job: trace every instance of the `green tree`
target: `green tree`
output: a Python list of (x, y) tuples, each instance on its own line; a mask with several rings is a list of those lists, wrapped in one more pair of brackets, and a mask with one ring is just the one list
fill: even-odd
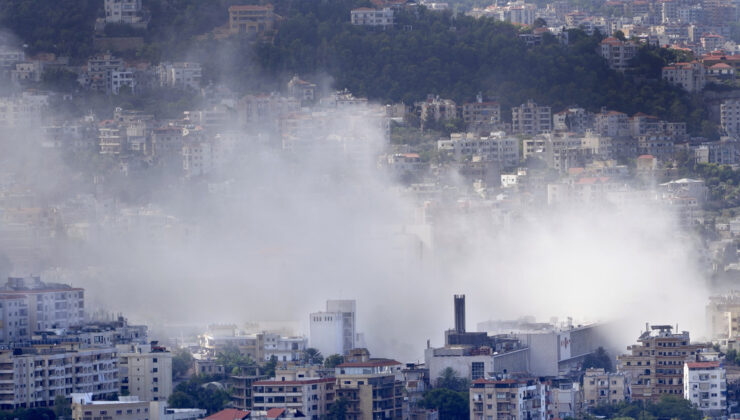
[(173, 378), (179, 378), (187, 374), (188, 370), (193, 366), (194, 359), (191, 353), (186, 349), (180, 349), (175, 355), (172, 359), (172, 372)]
[(595, 352), (590, 354), (586, 355), (582, 364), (582, 370), (586, 371), (585, 370), (589, 368), (601, 368), (608, 372), (612, 372), (612, 359), (603, 347), (599, 347)]
[(459, 392), (467, 392), (469, 388), (469, 382), (467, 379), (460, 377), (458, 373), (453, 369), (450, 366), (441, 371), (440, 377), (437, 378), (436, 383), (436, 387), (443, 388)]
[(70, 401), (68, 400), (66, 396), (62, 395), (56, 395), (54, 400), (54, 404), (53, 411), (57, 418), (71, 418), (72, 412)]
[(437, 388), (426, 392), (421, 402), (421, 406), (428, 409), (434, 409), (438, 410), (440, 419), (461, 420), (469, 418), (469, 401), (467, 392), (460, 392), (445, 388)]
[(263, 367), (262, 373), (270, 377), (274, 377), (276, 369), (278, 360), (276, 356), (272, 355), (269, 360), (270, 361), (267, 361)]
[(226, 373), (242, 367), (253, 366), (256, 364), (249, 355), (242, 354), (237, 346), (232, 344), (232, 345), (227, 346), (220, 352), (216, 355), (217, 364), (223, 365)]
[(320, 351), (314, 348), (307, 348), (303, 354), (303, 359), (304, 363), (308, 364), (312, 364), (321, 365), (323, 362), (323, 357)]
[(327, 420), (345, 420), (348, 405), (348, 401), (343, 397), (336, 400), (332, 405), (327, 414)]
[(334, 355), (329, 355), (324, 361), (324, 367), (329, 369), (333, 369), (334, 368), (340, 364), (344, 363), (344, 357), (338, 354), (332, 354)]
[(210, 378), (204, 376), (202, 377), (194, 377), (177, 385), (168, 400), (169, 406), (173, 408), (196, 408), (205, 409), (210, 414), (221, 410), (231, 401), (228, 393), (222, 389), (214, 386), (204, 386)]

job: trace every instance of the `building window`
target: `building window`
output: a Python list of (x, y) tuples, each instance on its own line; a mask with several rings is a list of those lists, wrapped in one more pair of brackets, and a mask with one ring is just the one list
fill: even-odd
[(471, 379), (474, 380), (485, 377), (484, 376), (484, 370), (485, 370), (484, 366), (484, 362), (472, 362), (471, 365)]

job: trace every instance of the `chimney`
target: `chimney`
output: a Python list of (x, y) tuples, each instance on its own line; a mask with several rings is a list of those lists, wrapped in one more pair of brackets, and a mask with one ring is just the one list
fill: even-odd
[(454, 298), (455, 324), (455, 331), (458, 333), (465, 333), (465, 295), (455, 295)]

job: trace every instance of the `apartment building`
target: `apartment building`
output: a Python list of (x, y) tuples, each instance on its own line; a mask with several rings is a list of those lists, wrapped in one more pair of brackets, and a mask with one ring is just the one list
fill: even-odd
[(548, 106), (539, 106), (531, 100), (521, 106), (512, 108), (512, 129), (515, 134), (533, 135), (552, 131), (552, 119), (551, 108)]
[(717, 339), (724, 340), (740, 336), (740, 292), (731, 292), (729, 293), (710, 297), (709, 302), (706, 306), (706, 318), (712, 339)]
[(424, 101), (415, 103), (415, 111), (419, 117), (422, 125), (432, 122), (447, 121), (457, 118), (457, 107), (455, 102), (449, 99), (444, 99), (431, 95)]
[(671, 161), (675, 155), (675, 147), (673, 138), (663, 135), (648, 134), (648, 135), (637, 136), (638, 142), (638, 154), (643, 155), (651, 155), (658, 159), (659, 162), (664, 162)]
[(486, 161), (499, 163), (503, 167), (512, 167), (518, 165), (519, 161), (519, 140), (515, 137), (506, 136), (505, 132), (496, 132), (486, 136), (481, 136), (475, 133), (451, 133), (449, 140), (445, 139), (437, 141), (437, 146), (438, 150), (451, 152), (457, 161), (461, 161), (467, 157), (474, 156), (480, 156)]
[(252, 409), (253, 405), (253, 384), (258, 381), (270, 379), (267, 375), (261, 375), (258, 367), (254, 366), (242, 367), (236, 375), (230, 375), (227, 381), (230, 389), (231, 405), (237, 409), (246, 410)]
[(87, 71), (83, 80), (83, 84), (90, 89), (96, 91), (110, 93), (112, 85), (112, 76), (113, 72), (120, 72), (125, 71), (125, 65), (123, 60), (108, 53), (104, 54), (100, 54), (90, 58), (87, 63)]
[(584, 404), (588, 407), (593, 407), (606, 404), (615, 404), (629, 399), (629, 394), (628, 381), (624, 374), (607, 372), (602, 368), (591, 368), (586, 370), (583, 380), (583, 384)]
[(697, 61), (693, 61), (688, 63), (676, 63), (662, 68), (662, 78), (670, 83), (681, 87), (688, 92), (697, 92), (703, 90), (706, 84), (706, 71), (704, 65)]
[(105, 21), (106, 23), (129, 24), (135, 24), (141, 22), (143, 18), (142, 11), (142, 0), (104, 0)]
[(74, 392), (90, 393), (97, 398), (112, 395), (119, 391), (117, 359), (115, 347), (80, 348), (79, 344), (40, 344), (0, 351), (0, 409), (9, 410), (20, 408), (43, 407), (52, 406), (56, 395), (67, 396)]
[(143, 401), (166, 401), (172, 393), (172, 355), (167, 349), (154, 342), (148, 344), (118, 345), (119, 369), (119, 375), (121, 383), (121, 391), (137, 397)]
[(39, 331), (57, 328), (66, 328), (79, 325), (84, 321), (84, 289), (61, 284), (44, 283), (38, 276), (28, 278), (16, 277), (9, 277), (7, 283), (0, 290), (0, 312), (3, 322), (0, 326), (0, 338), (6, 343), (30, 338), (31, 334)]
[(274, 356), (279, 362), (294, 362), (302, 360), (303, 354), (307, 347), (308, 341), (306, 337), (286, 337), (273, 333), (264, 333), (264, 360), (268, 361)]
[(398, 361), (386, 359), (371, 359), (366, 355), (356, 360), (338, 365), (335, 370), (336, 382), (336, 399), (345, 398), (348, 403), (346, 415), (346, 420), (368, 420), (380, 418), (387, 419), (401, 419), (403, 414), (403, 386), (401, 370), (402, 366)]
[(119, 396), (117, 400), (113, 401), (97, 401), (93, 400), (92, 395), (83, 393), (75, 393), (71, 395), (72, 399), (72, 420), (90, 420), (106, 418), (118, 420), (151, 420), (150, 405), (149, 401), (141, 401), (137, 396)]
[(274, 378), (270, 380), (262, 380), (252, 383), (252, 393), (253, 399), (252, 410), (269, 410), (273, 408), (284, 408), (300, 410), (308, 418), (317, 420), (325, 417), (334, 401), (335, 378), (324, 378), (311, 377), (307, 378), (294, 378), (290, 380), (278, 380)]
[(720, 122), (722, 130), (729, 135), (736, 135), (740, 134), (740, 100), (724, 100), (720, 106)]
[(684, 398), (688, 400), (697, 408), (703, 412), (706, 416), (721, 416), (726, 414), (727, 402), (727, 390), (726, 371), (721, 365), (719, 361), (700, 361), (698, 362), (686, 362), (684, 365)]
[(622, 41), (613, 37), (606, 37), (600, 44), (600, 53), (603, 58), (607, 60), (609, 67), (615, 70), (622, 71), (628, 68), (631, 60), (636, 56), (639, 46), (638, 44), (632, 41)]
[(470, 392), (470, 420), (506, 419), (515, 420), (540, 419), (545, 419), (547, 407), (546, 400), (546, 386), (535, 379), (506, 379), (498, 380), (479, 378), (471, 383)]
[(494, 127), (499, 125), (501, 121), (501, 115), (500, 104), (497, 102), (485, 102), (481, 101), (466, 103), (462, 105), (462, 119), (469, 126), (483, 126)]
[(229, 25), (230, 33), (235, 34), (261, 35), (265, 32), (273, 29), (275, 21), (274, 7), (270, 4), (261, 6), (259, 5), (234, 5), (229, 7)]
[(594, 121), (594, 114), (582, 108), (570, 108), (553, 115), (553, 129), (556, 131), (566, 131), (578, 133), (584, 133), (593, 127)]
[(202, 76), (202, 68), (199, 62), (176, 62), (174, 63), (166, 62), (160, 64), (156, 70), (160, 86), (171, 87), (187, 88), (196, 90), (200, 88), (200, 84)]
[(326, 303), (326, 311), (311, 313), (309, 325), (310, 337), (309, 335), (310, 346), (317, 349), (325, 356), (336, 354), (344, 355), (351, 349), (357, 347), (356, 316), (356, 302), (353, 300), (328, 300)]
[(353, 25), (386, 27), (394, 25), (394, 13), (391, 8), (375, 9), (366, 7), (362, 7), (351, 10), (350, 20)]
[(174, 409), (168, 408), (166, 402), (155, 402), (141, 401), (137, 396), (118, 396), (118, 400), (93, 400), (92, 395), (88, 393), (75, 393), (71, 395), (72, 401), (72, 420), (81, 420), (107, 419), (114, 420), (196, 420), (204, 417), (206, 413), (204, 409), (184, 408)]
[(618, 356), (617, 368), (619, 373), (625, 374), (628, 379), (632, 399), (640, 401), (658, 401), (662, 395), (684, 395), (684, 377), (683, 366), (685, 361), (694, 361), (702, 345), (690, 344), (689, 332), (674, 333), (670, 325), (657, 325), (646, 329), (638, 339), (638, 344), (626, 347), (631, 353)]
[(604, 109), (600, 113), (596, 114), (595, 119), (594, 128), (597, 133), (601, 135), (615, 138), (618, 137), (627, 137), (631, 135), (628, 114), (616, 111), (608, 111)]

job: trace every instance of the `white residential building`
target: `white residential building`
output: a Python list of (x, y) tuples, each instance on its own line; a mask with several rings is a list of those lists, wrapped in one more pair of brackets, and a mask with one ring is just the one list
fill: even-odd
[(108, 396), (118, 393), (119, 387), (116, 351), (114, 347), (89, 348), (80, 348), (76, 343), (52, 347), (22, 348), (0, 351), (0, 409), (7, 410), (23, 407), (51, 407), (57, 395), (67, 396), (75, 392), (90, 393), (97, 398)]
[(24, 278), (18, 277), (10, 277), (4, 287), (0, 289), (0, 304), (2, 308), (3, 323), (0, 327), (0, 338), (6, 343), (27, 339), (35, 332), (52, 329), (65, 328), (80, 325), (84, 320), (84, 289), (76, 288), (61, 284), (48, 284), (41, 281), (39, 277)]
[(684, 389), (684, 398), (690, 401), (697, 408), (707, 415), (720, 415), (724, 414), (727, 406), (727, 396), (726, 374), (725, 369), (720, 366), (720, 361), (708, 361), (704, 362), (686, 362), (684, 365), (684, 375), (683, 379)]
[(202, 76), (202, 68), (200, 63), (192, 62), (178, 62), (174, 63), (163, 63), (158, 66), (156, 71), (159, 77), (160, 85), (170, 87), (186, 87), (192, 89), (199, 89)]
[(105, 16), (105, 23), (134, 24), (142, 21), (142, 0), (105, 0), (104, 4)]
[(724, 100), (720, 106), (720, 121), (722, 130), (729, 135), (740, 135), (740, 100)]
[(326, 311), (316, 312), (310, 314), (310, 346), (317, 349), (326, 357), (330, 355), (337, 354), (344, 355), (350, 350), (356, 347), (357, 338), (356, 327), (356, 302), (353, 300), (328, 300), (326, 304)]
[(394, 23), (394, 14), (393, 10), (389, 8), (377, 9), (364, 7), (351, 10), (351, 22), (353, 25), (372, 26), (378, 26), (383, 27), (392, 26)]
[(274, 356), (277, 360), (282, 362), (289, 361), (297, 361), (302, 360), (304, 351), (307, 347), (308, 341), (307, 337), (284, 337), (279, 334), (271, 333), (264, 333), (264, 360), (268, 361)]
[(639, 47), (638, 44), (632, 41), (622, 41), (613, 37), (603, 39), (600, 45), (600, 54), (606, 59), (609, 64), (610, 68), (621, 71), (624, 71), (629, 65), (630, 60), (636, 56)]
[(452, 133), (449, 140), (439, 140), (437, 145), (438, 150), (451, 151), (456, 160), (460, 161), (469, 156), (482, 156), (485, 160), (493, 162), (498, 162), (501, 166), (508, 167), (516, 166), (519, 162), (519, 140), (515, 137), (508, 136), (503, 132), (495, 132), (487, 136), (480, 136), (474, 133)]

